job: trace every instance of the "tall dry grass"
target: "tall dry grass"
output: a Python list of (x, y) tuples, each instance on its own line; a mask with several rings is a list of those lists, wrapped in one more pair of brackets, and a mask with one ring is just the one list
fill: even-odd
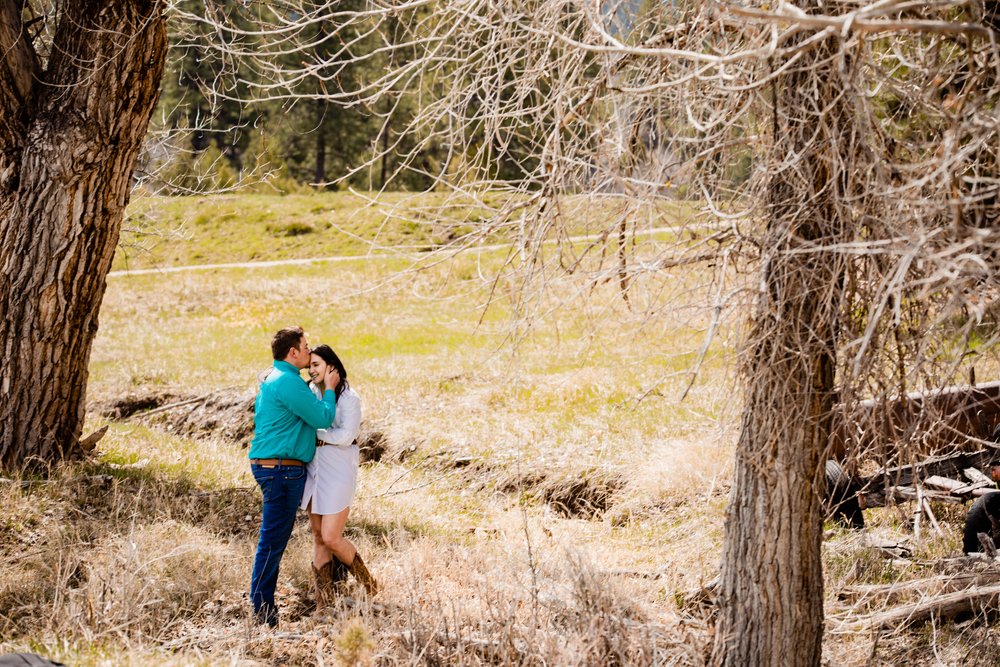
[(34, 650), (75, 665), (146, 664), (354, 664), (627, 665), (700, 664), (705, 633), (700, 625), (684, 629), (676, 612), (655, 603), (657, 584), (647, 579), (611, 574), (595, 566), (590, 553), (553, 539), (542, 523), (517, 509), (498, 519), (488, 531), (456, 537), (466, 526), (446, 535), (394, 524), (388, 516), (373, 513), (352, 527), (351, 534), (383, 583), (383, 592), (373, 604), (355, 587), (337, 610), (316, 616), (310, 605), (309, 534), (300, 521), (284, 561), (279, 591), (284, 622), (276, 633), (250, 624), (245, 594), (257, 523), (238, 520), (259, 513), (259, 499), (251, 493), (221, 501), (227, 490), (200, 486), (193, 480), (156, 474), (156, 467), (132, 468), (90, 463), (59, 468), (46, 480), (19, 478), (1, 484), (0, 498), (6, 511), (0, 591), (0, 650)]

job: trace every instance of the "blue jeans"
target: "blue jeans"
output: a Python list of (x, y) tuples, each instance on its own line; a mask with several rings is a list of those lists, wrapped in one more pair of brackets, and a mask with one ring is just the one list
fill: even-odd
[(306, 467), (281, 465), (283, 466), (266, 467), (259, 465), (251, 465), (252, 472), (263, 493), (262, 520), (258, 545), (252, 571), (251, 586), (251, 596), (255, 617), (273, 627), (277, 626), (278, 616), (274, 598), (280, 561), (287, 545), (293, 527), (297, 509), (303, 495), (306, 478)]

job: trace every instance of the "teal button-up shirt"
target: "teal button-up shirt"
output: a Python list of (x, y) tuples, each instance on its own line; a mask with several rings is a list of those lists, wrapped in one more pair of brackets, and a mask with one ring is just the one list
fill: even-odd
[(260, 385), (255, 401), (254, 435), (249, 452), (250, 459), (285, 458), (308, 462), (315, 456), (316, 430), (330, 427), (335, 417), (336, 401), (334, 391), (327, 389), (322, 399), (317, 399), (299, 373), (299, 369), (284, 361), (274, 361), (274, 369)]

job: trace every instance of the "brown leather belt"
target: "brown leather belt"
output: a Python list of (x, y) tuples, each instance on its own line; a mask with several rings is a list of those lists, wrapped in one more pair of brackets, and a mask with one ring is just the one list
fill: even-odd
[(280, 466), (303, 467), (305, 464), (301, 461), (293, 459), (275, 458), (268, 459), (250, 459), (250, 463), (253, 465), (260, 465), (266, 468)]

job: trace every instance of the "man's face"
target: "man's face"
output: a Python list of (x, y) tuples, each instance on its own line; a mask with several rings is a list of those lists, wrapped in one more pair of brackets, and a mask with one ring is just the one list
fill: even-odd
[(308, 367), (310, 360), (310, 349), (306, 337), (303, 336), (298, 347), (291, 349), (287, 358), (287, 361), (300, 370)]

